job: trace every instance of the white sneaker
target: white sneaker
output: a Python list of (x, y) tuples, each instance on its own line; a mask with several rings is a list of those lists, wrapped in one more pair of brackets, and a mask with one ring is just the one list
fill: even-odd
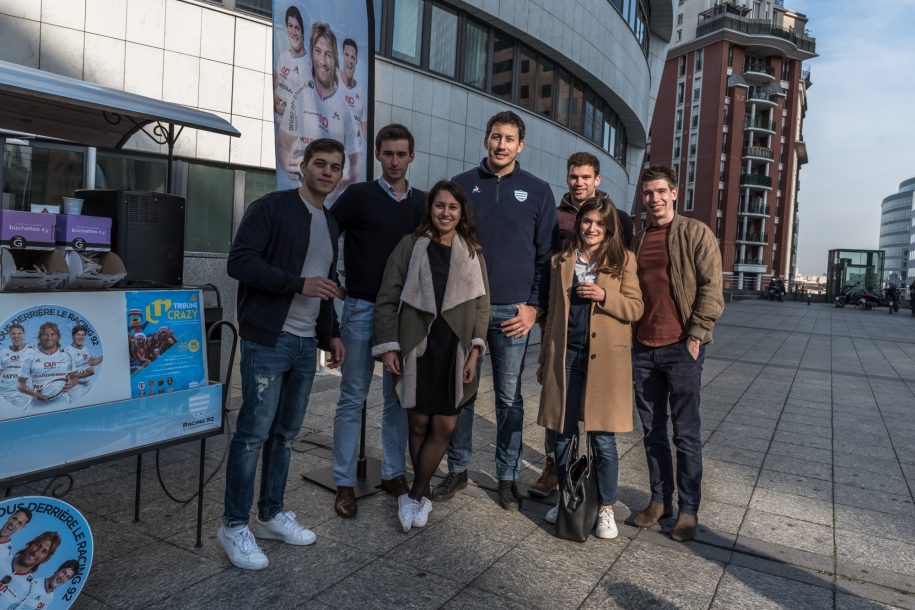
[(251, 532), (247, 526), (229, 529), (225, 525), (221, 525), (217, 533), (217, 543), (226, 553), (231, 563), (239, 568), (251, 570), (259, 570), (268, 567), (268, 558), (258, 546)]
[(552, 524), (556, 524), (558, 518), (559, 504), (557, 504), (546, 513), (545, 518), (545, 522)]
[(254, 535), (259, 538), (280, 540), (290, 545), (309, 545), (314, 543), (316, 539), (315, 534), (301, 525), (296, 521), (294, 512), (288, 511), (279, 513), (266, 523), (258, 517), (253, 524)]
[(603, 539), (615, 539), (618, 535), (618, 529), (615, 521), (613, 509), (609, 507), (602, 507), (599, 512), (595, 532), (596, 537)]
[(402, 494), (398, 499), (398, 517), (404, 533), (408, 533), (413, 524), (414, 516), (419, 508), (420, 503), (414, 499), (410, 498), (408, 494)]
[(419, 503), (413, 518), (412, 525), (414, 527), (421, 528), (426, 526), (432, 507), (432, 502), (428, 497), (423, 497)]

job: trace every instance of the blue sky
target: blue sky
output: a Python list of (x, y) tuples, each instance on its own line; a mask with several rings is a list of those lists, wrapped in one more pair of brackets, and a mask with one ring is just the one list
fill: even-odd
[(809, 93), (804, 133), (810, 161), (801, 171), (798, 267), (801, 274), (821, 274), (825, 272), (827, 251), (834, 248), (877, 249), (879, 240), (880, 204), (884, 197), (897, 192), (899, 183), (915, 175), (915, 40), (911, 33), (911, 24), (915, 22), (915, 0), (785, 0), (786, 7), (807, 14), (808, 28), (816, 38), (819, 57), (804, 63), (811, 69), (812, 86)]

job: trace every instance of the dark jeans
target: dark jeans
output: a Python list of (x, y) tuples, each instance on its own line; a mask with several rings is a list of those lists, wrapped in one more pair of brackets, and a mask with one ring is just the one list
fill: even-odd
[[(560, 489), (564, 487), (567, 469), (571, 456), (571, 441), (578, 432), (579, 422), (582, 417), (584, 390), (587, 374), (587, 352), (567, 349), (566, 360), (566, 410), (562, 433), (555, 436), (555, 456)], [(618, 454), (614, 433), (597, 431), (588, 434), (592, 449), (592, 454), (596, 458), (599, 500), (601, 505), (613, 505), (616, 501), (618, 482)], [(584, 453), (587, 449), (579, 444), (579, 454)]]
[(253, 498), (257, 461), (261, 456), (261, 473), (258, 515), (262, 520), (269, 520), (282, 510), (293, 441), (301, 429), (315, 372), (317, 340), (282, 332), (274, 348), (245, 339), (241, 339), (241, 362), (242, 402), (227, 460), (224, 524), (231, 527), (247, 523)]
[(633, 372), (636, 407), (643, 426), (644, 444), (648, 463), (652, 501), (671, 502), (674, 490), (674, 479), (668, 432), (668, 403), (673, 427), (673, 441), (676, 448), (677, 466), (676, 482), (680, 512), (697, 515), (701, 497), (702, 461), (700, 406), (701, 377), (705, 348), (701, 345), (697, 361), (692, 359), (685, 340), (670, 345), (654, 348), (645, 346), (636, 341), (633, 350)]

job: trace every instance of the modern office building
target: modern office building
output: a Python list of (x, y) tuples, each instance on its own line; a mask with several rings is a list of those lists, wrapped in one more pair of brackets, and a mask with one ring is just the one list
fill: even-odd
[(803, 61), (815, 57), (815, 39), (806, 32), (807, 16), (785, 8), (781, 2), (770, 0), (678, 0), (673, 37), (652, 122), (650, 144), (646, 160), (675, 167), (679, 175), (678, 212), (704, 221), (715, 233), (720, 241), (726, 285), (759, 290), (771, 276), (791, 277), (794, 273), (799, 223), (798, 212), (799, 168), (808, 161), (802, 128), (811, 83), (809, 70), (803, 69)]
[[(409, 173), (412, 184), (422, 188), (478, 164), (482, 157), (485, 120), (499, 110), (512, 109), (522, 115), (529, 129), (520, 164), (551, 184), (557, 196), (565, 191), (565, 160), (570, 153), (585, 149), (602, 160), (602, 187), (618, 202), (633, 200), (667, 48), (674, 29), (675, 0), (374, 0), (376, 19), (376, 79), (375, 126), (394, 121), (406, 124), (415, 133), (417, 155)], [(274, 138), (272, 104), (271, 0), (0, 0), (0, 59), (215, 113), (227, 119), (242, 135), (237, 138), (185, 129), (176, 142), (177, 161), (172, 184), (166, 184), (165, 148), (139, 133), (121, 150), (104, 150), (16, 133), (0, 133), (3, 207), (27, 209), (29, 203), (54, 201), (82, 187), (170, 191), (187, 199), (185, 282), (216, 281), (226, 297), (235, 293), (224, 273), (226, 253), (246, 203), (274, 187)]]
[(883, 199), (881, 206), (881, 215), (879, 248), (885, 252), (883, 281), (898, 285), (902, 283), (909, 285), (915, 278), (915, 227), (915, 178), (911, 178), (900, 183), (898, 192)]

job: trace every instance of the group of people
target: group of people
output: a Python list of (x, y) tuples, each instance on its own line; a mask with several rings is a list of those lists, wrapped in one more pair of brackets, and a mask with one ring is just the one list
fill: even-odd
[(165, 326), (148, 335), (142, 332), (129, 332), (128, 341), (131, 374), (149, 365), (170, 348), (178, 343), (172, 330)]
[(0, 351), (0, 396), (15, 406), (25, 409), (66, 404), (81, 397), (88, 389), (89, 378), (95, 374), (95, 368), (102, 362), (103, 356), (93, 356), (85, 344), (89, 328), (78, 323), (71, 328), (71, 344), (65, 347), (61, 345), (61, 330), (56, 322), (47, 321), (41, 324), (38, 331), (36, 348), (27, 343), (25, 328), (16, 322), (9, 327), (10, 345)]
[[(239, 281), (238, 318), (241, 341), (242, 402), (227, 462), (225, 509), (217, 540), (235, 566), (262, 570), (269, 562), (256, 537), (307, 546), (316, 538), (283, 503), (293, 441), (301, 428), (315, 371), (316, 347), (330, 352), (329, 367), (342, 367), (340, 396), (334, 420), (333, 475), (337, 488), (333, 507), (339, 516), (352, 519), (359, 512), (354, 490), (361, 413), (377, 358), (383, 363), (382, 489), (397, 498), (397, 515), (403, 531), (426, 525), (434, 502), (446, 502), (468, 483), (476, 394), (483, 355), (490, 354), (496, 417), (496, 470), (499, 505), (517, 511), (522, 499), (516, 483), (521, 463), (523, 414), (521, 381), (530, 332), (537, 323), (543, 328), (537, 379), (543, 385), (538, 420), (546, 429), (547, 467), (530, 492), (546, 497), (560, 487), (581, 422), (594, 450), (601, 508), (595, 534), (606, 539), (618, 535), (614, 518), (618, 469), (615, 434), (632, 430), (633, 395), (643, 428), (651, 498), (632, 523), (646, 528), (673, 514), (673, 492), (679, 490), (677, 519), (669, 534), (677, 541), (695, 537), (702, 479), (699, 398), (704, 350), (723, 307), (719, 243), (705, 224), (676, 214), (677, 176), (666, 166), (645, 169), (641, 182), (647, 226), (634, 236), (633, 221), (600, 190), (600, 160), (588, 153), (574, 153), (567, 162), (568, 193), (557, 208), (550, 185), (520, 167), (518, 157), (525, 145), (525, 124), (517, 114), (505, 110), (488, 119), (484, 141), (486, 156), (478, 166), (422, 192), (408, 183), (407, 170), (414, 157), (414, 138), (406, 127), (394, 123), (379, 130), (373, 147), (383, 175), (375, 181), (351, 184), (329, 210), (323, 204), (341, 179), (348, 160), (342, 142), (318, 138), (307, 145), (299, 166), (303, 184), (298, 189), (271, 193), (252, 203), (240, 224), (228, 260), (228, 274)], [(345, 290), (336, 278), (337, 239), (344, 236)], [(256, 518), (249, 526), (258, 458), (261, 476)], [(447, 454), (448, 474), (433, 488), (433, 474)], [(672, 420), (677, 457), (675, 476), (667, 427)], [(333, 306), (334, 298), (345, 300), (339, 325)], [(407, 447), (412, 465), (412, 483), (405, 477)]]
[(55, 531), (46, 531), (36, 536), (14, 552), (13, 535), (25, 527), (32, 519), (32, 512), (26, 508), (21, 508), (10, 515), (0, 530), (0, 607), (22, 610), (41, 610), (49, 605), (55, 596), (55, 591), (80, 573), (80, 565), (76, 559), (67, 559), (45, 577), (38, 576), (37, 571), (54, 555), (61, 543), (60, 535)]
[(351, 38), (344, 39), (340, 49), (336, 34), (327, 22), (313, 21), (308, 32), (308, 47), (306, 53), (306, 27), (300, 10), (295, 6), (289, 6), (284, 15), (289, 48), (278, 54), (273, 76), (273, 103), (276, 126), (277, 159), (290, 185), (300, 185), (299, 164), (305, 147), (313, 140), (323, 138), (335, 139), (343, 143), (346, 163), (334, 194), (329, 197), (329, 203), (348, 185), (356, 181), (363, 160), (359, 159), (367, 126), (365, 86), (356, 78), (359, 45)]

